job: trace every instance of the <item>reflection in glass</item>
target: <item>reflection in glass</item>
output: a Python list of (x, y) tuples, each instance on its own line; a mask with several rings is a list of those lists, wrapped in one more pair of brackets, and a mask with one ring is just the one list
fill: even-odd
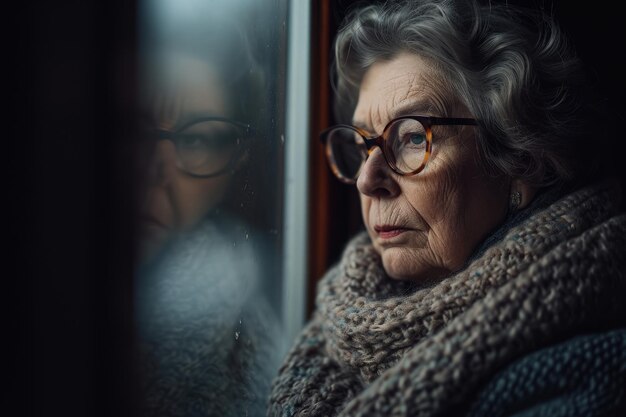
[(252, 137), (252, 128), (248, 125), (220, 117), (207, 117), (190, 122), (175, 131), (161, 130), (157, 132), (158, 140), (171, 140), (175, 146), (177, 159), (177, 167), (188, 174), (197, 177), (211, 177), (224, 174), (230, 170), (236, 170), (237, 166), (247, 158), (248, 152), (248, 142)]
[(140, 155), (144, 189), (138, 220), (141, 231), (136, 290), (143, 414), (153, 416), (247, 416), (264, 415), (269, 385), (285, 352), (276, 304), (279, 270), (280, 193), (277, 135), (280, 110), (274, 92), (282, 81), (276, 78), (280, 40), (278, 30), (284, 11), (281, 1), (270, 7), (245, 0), (204, 2), (164, 0), (144, 5), (141, 70), (141, 97), (144, 131)]

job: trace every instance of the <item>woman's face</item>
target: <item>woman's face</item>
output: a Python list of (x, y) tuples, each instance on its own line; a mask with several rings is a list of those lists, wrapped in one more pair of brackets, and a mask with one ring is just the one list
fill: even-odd
[[(380, 253), (385, 270), (391, 278), (422, 281), (439, 278), (461, 268), (481, 241), (504, 219), (507, 210), (510, 182), (502, 177), (488, 176), (479, 166), (475, 126), (438, 127), (433, 132), (433, 152), (424, 171), (414, 176), (401, 177), (394, 173), (386, 163), (380, 149), (376, 147), (364, 165), (357, 181), (364, 222), (376, 250)], [(446, 117), (472, 117), (464, 106), (456, 104), (453, 96), (447, 92), (445, 82), (429, 62), (413, 54), (404, 53), (372, 65), (363, 78), (353, 122), (373, 134), (380, 135), (384, 127), (390, 120), (403, 115), (421, 115)], [(443, 114), (443, 108), (447, 109), (450, 114)]]
[[(151, 162), (147, 193), (142, 206), (141, 215), (142, 249), (145, 256), (156, 252), (174, 233), (193, 227), (212, 208), (222, 201), (230, 183), (231, 175), (227, 174), (206, 178), (193, 177), (180, 170), (177, 166), (176, 148), (170, 140), (161, 140), (157, 142)], [(203, 116), (217, 116), (228, 117), (229, 104), (227, 100), (227, 95), (216, 74), (207, 63), (180, 55), (174, 55), (164, 63), (165, 67), (154, 90), (150, 93), (151, 99), (149, 104), (159, 128), (168, 131), (174, 130), (183, 124)]]

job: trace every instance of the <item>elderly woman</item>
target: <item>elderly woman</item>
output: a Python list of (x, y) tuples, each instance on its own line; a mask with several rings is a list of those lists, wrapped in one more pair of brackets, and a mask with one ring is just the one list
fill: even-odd
[(387, 3), (354, 10), (339, 33), (335, 43), (338, 110), (352, 116), (351, 122), (328, 129), (322, 135), (333, 172), (344, 182), (357, 184), (366, 231), (356, 236), (348, 245), (339, 264), (330, 270), (319, 284), (314, 315), (287, 356), (273, 385), (269, 411), (270, 416), (612, 415), (625, 406), (626, 366), (626, 258), (626, 217), (619, 214), (619, 186), (590, 167), (592, 150), (581, 65), (551, 18), (508, 6), (472, 2), (425, 0)]

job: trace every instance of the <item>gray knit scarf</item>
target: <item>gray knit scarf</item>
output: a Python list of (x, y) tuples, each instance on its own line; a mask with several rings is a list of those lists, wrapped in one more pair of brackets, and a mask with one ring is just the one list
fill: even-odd
[(349, 243), (339, 264), (328, 272), (319, 285), (315, 313), (289, 353), (274, 382), (269, 408), (269, 416), (430, 416), (463, 413), (464, 407), (499, 369), (532, 351), (589, 331), (623, 325), (626, 317), (626, 215), (617, 215), (620, 187), (610, 181), (580, 189), (560, 199), (514, 226), (502, 238), (486, 249), (463, 270), (437, 283), (416, 289), (388, 278), (367, 234), (360, 234)]

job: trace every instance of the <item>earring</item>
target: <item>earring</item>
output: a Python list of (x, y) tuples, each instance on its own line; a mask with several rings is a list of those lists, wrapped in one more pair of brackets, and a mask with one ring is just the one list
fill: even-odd
[(517, 210), (521, 203), (521, 193), (518, 191), (514, 191), (511, 193), (510, 200), (509, 209), (512, 213), (513, 212)]

